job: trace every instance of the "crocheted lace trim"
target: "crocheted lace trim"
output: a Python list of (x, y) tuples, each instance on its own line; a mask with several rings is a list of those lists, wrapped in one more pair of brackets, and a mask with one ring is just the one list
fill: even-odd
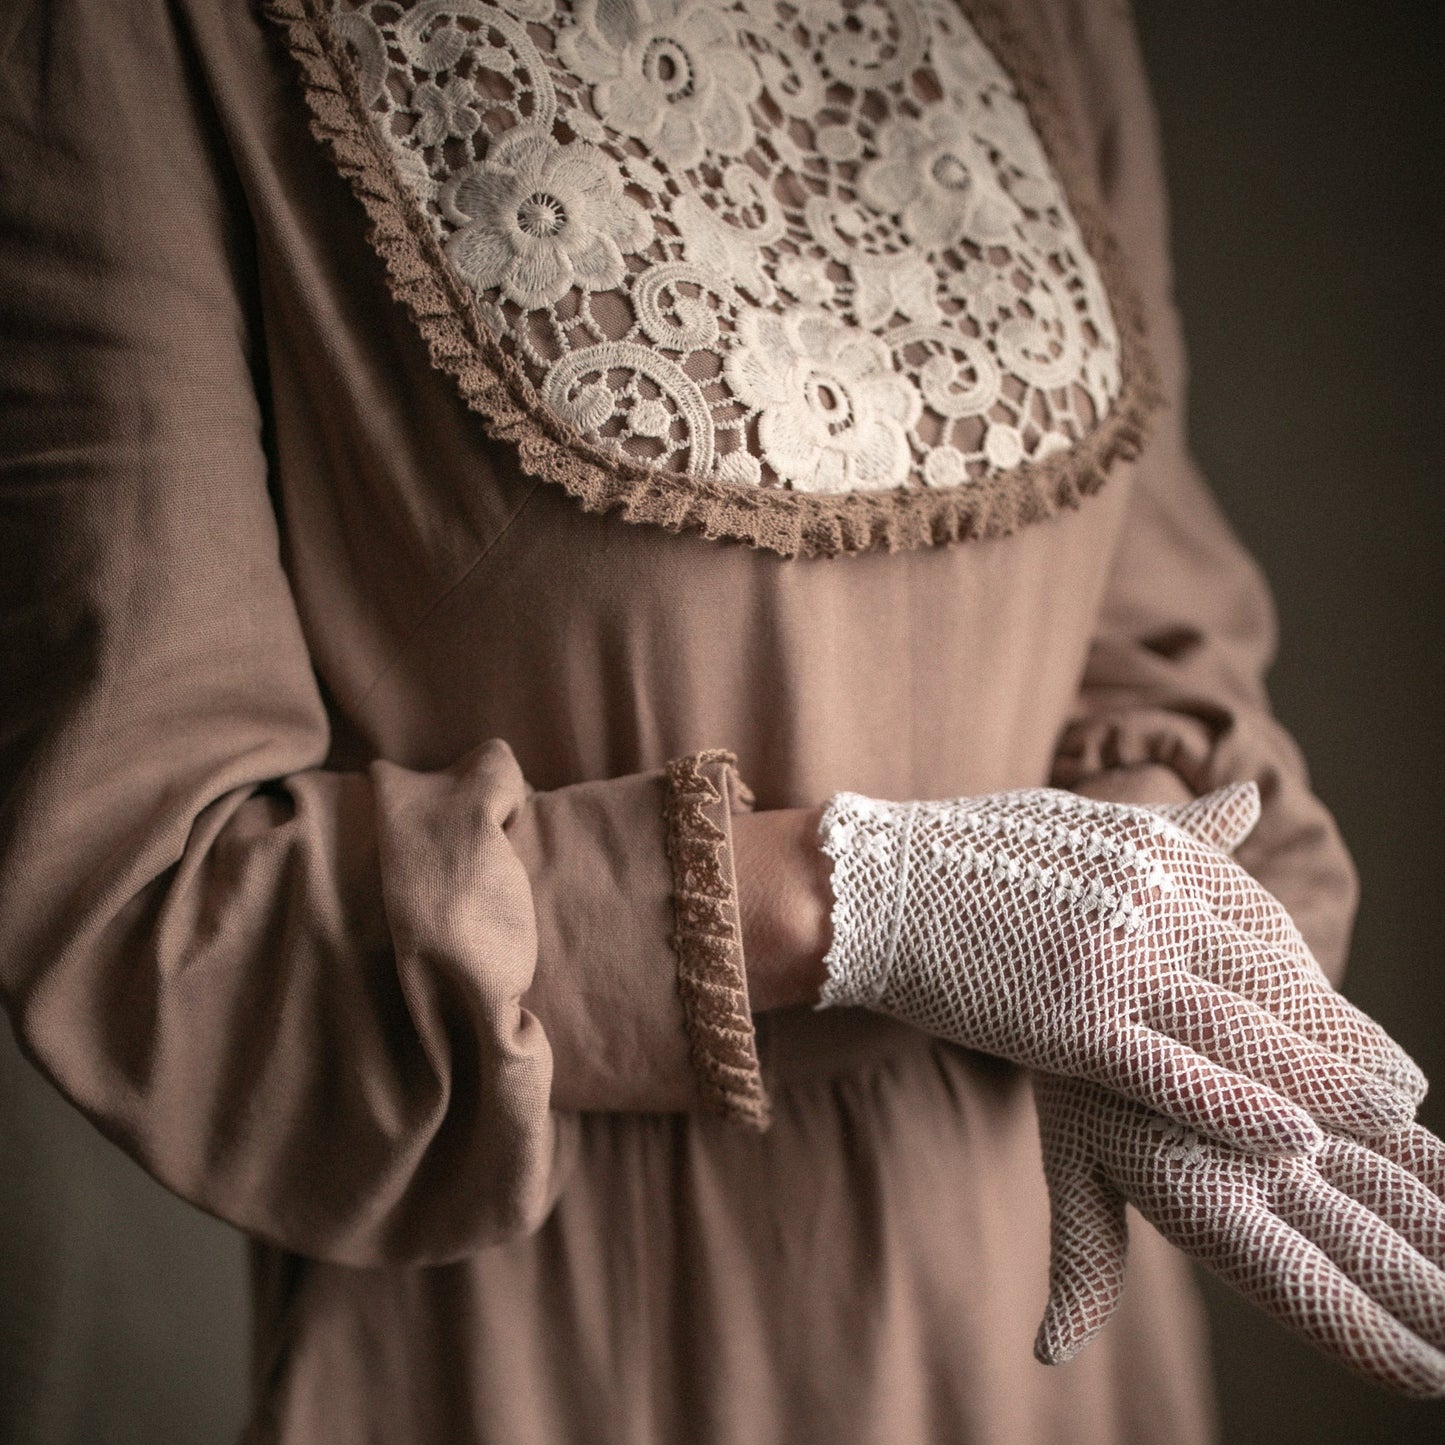
[(1098, 489), (1115, 460), (1136, 454), (1156, 396), (1139, 314), (1042, 71), (992, 4), (919, 0), (859, 0), (853, 7), (683, 0), (509, 0), (266, 0), (301, 68), (314, 126), (370, 214), (372, 240), (432, 352), (497, 438), (517, 445), (526, 470), (562, 485), (588, 508), (800, 555), (921, 545), (1010, 532)]
[(673, 872), (676, 927), (672, 942), (678, 958), (678, 980), (694, 1065), (706, 1105), (725, 1118), (756, 1130), (768, 1127), (769, 1111), (749, 1005), (734, 882), (727, 866), (725, 828), (715, 815), (725, 814), (729, 801), (713, 775), (729, 771), (744, 803), (751, 803), (751, 795), (737, 777), (735, 754), (722, 750), (706, 750), (668, 762), (666, 769), (668, 792), (666, 805), (667, 849)]

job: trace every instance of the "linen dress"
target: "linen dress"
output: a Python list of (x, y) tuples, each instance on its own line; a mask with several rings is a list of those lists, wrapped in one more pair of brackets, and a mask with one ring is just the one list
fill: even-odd
[[(391, 38), (483, 49), (483, 20), (546, 49), (550, 4), (328, 7), (311, 1), (59, 0), (0, 19), (0, 114), (11, 182), (0, 200), (3, 413), (0, 974), (18, 1038), (60, 1089), (166, 1186), (250, 1235), (256, 1288), (253, 1442), (1188, 1442), (1212, 1433), (1199, 1316), (1182, 1263), (1136, 1220), (1126, 1303), (1104, 1333), (1067, 1367), (1040, 1367), (1029, 1351), (1046, 1292), (1048, 1220), (1028, 1078), (1015, 1068), (854, 1010), (749, 1012), (733, 879), (731, 820), (741, 809), (818, 805), (835, 789), (926, 799), (1050, 783), (1106, 797), (1176, 799), (1254, 777), (1265, 813), (1238, 858), (1284, 901), (1329, 972), (1342, 968), (1356, 896), (1352, 864), (1261, 684), (1275, 641), (1269, 594), (1189, 460), (1155, 125), (1127, 10), (1092, 0), (873, 6), (899, 50), (922, 23), (977, 43), (942, 87), (1012, 84), (1052, 170), (1052, 204), (1096, 265), (1115, 371), (1047, 445), (1006, 390), (951, 457), (887, 368), (837, 373), (873, 406), (869, 447), (766, 422), (782, 401), (760, 392), (746, 425), (683, 407), (683, 381), (612, 397), (636, 437), (691, 449), (676, 468), (611, 443), (596, 391), (553, 384), (502, 333), (555, 273), (502, 276), (495, 251), (465, 249), (468, 193), (422, 170), (454, 164), (482, 92), (367, 74), (360, 8)], [(810, 308), (875, 338), (933, 303), (893, 288), (887, 315), (798, 250), (791, 275), (726, 276), (738, 336)], [(599, 70), (572, 159), (623, 131), (672, 149), (675, 214), (689, 146), (740, 151), (730, 102), (668, 133)], [(898, 126), (828, 143), (921, 234), (934, 222), (903, 193), (933, 161)], [(1017, 175), (988, 188), (987, 151), (974, 150), (972, 227), (995, 240), (1026, 211)], [(759, 117), (785, 115), (780, 72), (713, 58)], [(717, 26), (680, 3), (638, 15), (713, 44)], [(869, 6), (829, 44), (876, 45)], [(597, 36), (547, 60), (601, 66)], [(615, 264), (606, 247), (569, 257), (577, 277)], [(410, 138), (384, 135), (376, 107), (410, 114)], [(702, 471), (704, 429), (739, 442)], [(608, 7), (558, 7), (603, 36)], [(915, 168), (862, 174), (899, 144)], [(600, 189), (620, 254), (625, 205)]]

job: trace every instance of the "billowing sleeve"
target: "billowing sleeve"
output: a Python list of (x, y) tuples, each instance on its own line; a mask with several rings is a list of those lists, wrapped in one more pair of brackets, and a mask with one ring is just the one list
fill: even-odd
[(246, 1231), (298, 1252), (355, 1265), (441, 1261), (538, 1227), (568, 1175), (579, 1109), (680, 1110), (711, 1105), (746, 1126), (764, 1118), (733, 899), (730, 817), (750, 801), (728, 754), (698, 753), (648, 773), (534, 792), (505, 739), (483, 739), (445, 770), (420, 772), (382, 760), (352, 771), (330, 768), (332, 722), (293, 604), (271, 495), (251, 227), (188, 43), (164, 0), (59, 0), (7, 8), (0, 28), (0, 714), (0, 984), (21, 1047), (80, 1109), (170, 1189)]
[(1358, 893), (1356, 872), (1330, 813), (1312, 791), (1306, 765), (1296, 744), (1273, 715), (1263, 681), (1276, 647), (1276, 620), (1268, 585), (1226, 521), (1190, 455), (1185, 432), (1186, 365), (1170, 270), (1166, 203), (1155, 112), (1127, 5), (1078, 3), (1075, 37), (1094, 116), (1095, 164), (1129, 275), (1140, 294), (1149, 341), (1165, 400), (1141, 456), (1133, 494), (1074, 710), (1058, 746), (1053, 782), (1106, 797), (1147, 790), (1169, 774), (1195, 795), (1232, 780), (1256, 779), (1264, 802), (1262, 821), (1236, 856), (1286, 905), (1323, 967), (1337, 981), (1344, 966)]

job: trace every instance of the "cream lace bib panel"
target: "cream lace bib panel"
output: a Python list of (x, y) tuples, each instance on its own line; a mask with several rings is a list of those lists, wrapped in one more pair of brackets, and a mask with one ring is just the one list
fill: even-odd
[(329, 23), (352, 68), (353, 92), (435, 243), (471, 293), (480, 325), (562, 429), (592, 451), (720, 497), (728, 493), (895, 494), (988, 490), (1079, 449), (1118, 405), (1124, 382), (1119, 328), (1098, 266), (1017, 86), (954, 0), (505, 0), (329, 0)]

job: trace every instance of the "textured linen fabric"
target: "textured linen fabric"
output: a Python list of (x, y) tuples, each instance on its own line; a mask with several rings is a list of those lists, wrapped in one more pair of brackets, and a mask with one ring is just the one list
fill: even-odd
[[(1286, 904), (1330, 973), (1342, 967), (1356, 892), (1350, 860), (1262, 690), (1274, 628), (1267, 590), (1188, 461), (1155, 134), (1135, 41), (1120, 7), (1083, 0), (1017, 0), (1010, 12), (1046, 65), (1146, 306), (1149, 341), (1171, 400), (1145, 451), (1078, 507), (1007, 536), (898, 553), (803, 559), (588, 513), (491, 441), (390, 296), (356, 201), (310, 133), (291, 57), (252, 4), (178, 0), (57, 0), (0, 17), (0, 135), (13, 177), (0, 194), (0, 777), (0, 980), (22, 1045), (59, 1088), (164, 1184), (251, 1234), (257, 1299), (253, 1441), (839, 1441), (1203, 1441), (1212, 1429), (1198, 1318), (1181, 1263), (1140, 1229), (1121, 1314), (1078, 1361), (1048, 1371), (1029, 1352), (1046, 1289), (1048, 1219), (1030, 1091), (1019, 1071), (860, 1011), (787, 1010), (758, 1019), (772, 1127), (764, 1133), (705, 1112), (677, 980), (666, 763), (705, 748), (731, 749), (758, 808), (816, 804), (840, 787), (889, 798), (945, 797), (1053, 783), (1103, 797), (1171, 801), (1254, 777), (1265, 812), (1237, 858)], [(746, 807), (740, 777), (713, 763), (719, 795)]]

